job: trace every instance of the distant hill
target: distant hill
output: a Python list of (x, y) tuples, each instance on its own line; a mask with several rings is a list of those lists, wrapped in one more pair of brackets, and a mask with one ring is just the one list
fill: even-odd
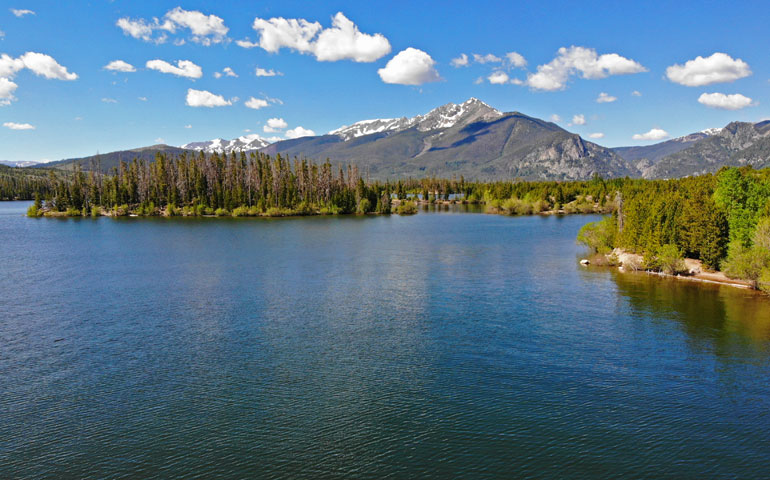
[(190, 153), (191, 151), (180, 148), (162, 144), (122, 151), (118, 151), (86, 157), (66, 159), (49, 163), (36, 165), (35, 168), (51, 168), (63, 170), (71, 169), (76, 165), (80, 165), (81, 169), (85, 170), (89, 170), (93, 168), (99, 169), (103, 172), (108, 173), (114, 168), (117, 168), (121, 161), (129, 162), (136, 158), (140, 160), (149, 161), (154, 160), (157, 153), (164, 153), (168, 155), (178, 155), (184, 153)]
[(16, 161), (0, 160), (0, 165), (3, 165), (11, 167), (17, 167), (21, 168), (34, 166), (39, 164), (39, 162), (29, 161)]

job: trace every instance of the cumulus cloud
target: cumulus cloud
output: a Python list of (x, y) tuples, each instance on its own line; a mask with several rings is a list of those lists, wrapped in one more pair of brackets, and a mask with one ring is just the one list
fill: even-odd
[(254, 97), (250, 97), (245, 103), (246, 107), (257, 110), (265, 107), (269, 106), (268, 101), (263, 99), (258, 99)]
[(274, 133), (280, 130), (287, 128), (288, 126), (287, 122), (281, 118), (271, 118), (267, 120), (267, 124), (263, 128), (264, 133)]
[(752, 75), (749, 65), (741, 59), (735, 59), (724, 53), (717, 52), (706, 58), (700, 56), (688, 61), (683, 65), (676, 64), (666, 68), (666, 76), (672, 82), (691, 87), (709, 85), (709, 84), (730, 82)]
[(586, 120), (584, 115), (582, 114), (577, 114), (573, 116), (572, 120), (572, 124), (577, 125), (584, 125), (586, 124)]
[(28, 9), (15, 9), (11, 8), (10, 11), (17, 17), (22, 17), (26, 15), (33, 15), (37, 14), (33, 11)]
[(585, 79), (600, 79), (613, 75), (632, 74), (646, 71), (646, 68), (637, 62), (614, 53), (598, 55), (595, 49), (584, 47), (572, 46), (559, 48), (557, 56), (551, 62), (537, 67), (537, 72), (528, 75), (527, 83), (532, 89), (551, 91), (565, 89), (570, 76), (577, 75)]
[(604, 133), (598, 132), (594, 133), (589, 134), (589, 138), (596, 139), (600, 139), (604, 137), (605, 136)]
[(477, 54), (473, 54), (473, 58), (476, 63), (484, 64), (489, 63), (499, 63), (503, 60), (501, 58), (496, 56), (490, 53), (485, 55)]
[(146, 102), (148, 99), (147, 97), (141, 96), (137, 98), (141, 101), (142, 101)]
[(205, 90), (196, 90), (191, 88), (187, 90), (186, 105), (193, 107), (207, 107), (209, 108), (233, 105), (231, 101), (227, 100), (221, 95), (217, 95)]
[(13, 94), (16, 89), (17, 89), (18, 85), (12, 81), (7, 78), (0, 77), (0, 106), (6, 106), (16, 99)]
[(272, 69), (268, 70), (258, 67), (256, 67), (255, 71), (255, 75), (258, 77), (265, 77), (282, 76), (283, 74), (282, 72), (276, 71)]
[(77, 74), (68, 72), (67, 68), (61, 65), (54, 59), (50, 56), (45, 54), (33, 52), (27, 52), (20, 57), (25, 67), (33, 72), (38, 76), (42, 76), (48, 79), (54, 79), (72, 81), (78, 78)]
[(180, 7), (177, 7), (166, 13), (165, 18), (172, 22), (176, 27), (187, 28), (191, 31), (192, 37), (192, 41), (206, 46), (224, 41), (229, 30), (225, 25), (223, 19), (215, 15), (206, 15), (199, 11), (189, 11), (185, 10)]
[(527, 62), (525, 58), (520, 54), (514, 51), (515, 52), (510, 52), (505, 54), (505, 56), (507, 63), (514, 67), (518, 68), (522, 68), (526, 66)]
[[(179, 29), (188, 29), (191, 34), (190, 41), (207, 46), (227, 41), (227, 34), (229, 30), (225, 25), (223, 19), (215, 15), (206, 15), (199, 11), (188, 11), (177, 7), (168, 11), (162, 19), (154, 18), (150, 20), (140, 19), (134, 20), (128, 17), (124, 17), (117, 20), (116, 25), (127, 35), (147, 42), (164, 43), (168, 38), (167, 33), (175, 34)], [(183, 39), (177, 39), (174, 43), (181, 46), (185, 43)]]
[(385, 67), (378, 70), (378, 74), (385, 83), (393, 84), (412, 85), (420, 85), (425, 83), (438, 81), (442, 79), (435, 68), (436, 62), (425, 52), (415, 48), (409, 47), (396, 55), (388, 61)]
[(497, 71), (486, 77), (490, 84), (505, 84), (509, 82), (509, 75), (501, 71)]
[(631, 92), (631, 94), (632, 96), (641, 97), (642, 95), (641, 91), (635, 90)]
[(238, 75), (229, 67), (225, 67), (222, 72), (215, 72), (214, 75), (215, 78), (220, 78), (224, 76), (233, 77), (238, 78)]
[(648, 141), (661, 140), (667, 138), (669, 135), (666, 131), (659, 128), (652, 128), (651, 130), (645, 133), (639, 134), (634, 134), (632, 137), (633, 140), (641, 140)]
[(121, 72), (135, 72), (136, 70), (134, 66), (122, 60), (114, 60), (107, 64), (104, 68), (106, 70)]
[(6, 54), (0, 55), (0, 106), (6, 106), (16, 99), (13, 95), (14, 92), (19, 86), (12, 80), (19, 71), (26, 68), (39, 76), (49, 79), (55, 79), (69, 81), (77, 79), (78, 75), (70, 72), (49, 55), (35, 52), (27, 52), (16, 59)]
[(459, 57), (455, 58), (450, 61), (450, 65), (456, 68), (465, 67), (469, 66), (469, 58), (466, 54), (462, 53)]
[(181, 60), (177, 61), (177, 67), (165, 61), (158, 59), (147, 61), (146, 67), (161, 72), (183, 77), (196, 79), (202, 77), (202, 68), (189, 60)]
[(332, 19), (332, 27), (324, 29), (319, 22), (310, 22), (304, 19), (288, 19), (281, 17), (267, 19), (255, 18), (253, 28), (259, 35), (259, 41), (240, 40), (235, 43), (244, 48), (258, 47), (275, 54), (282, 48), (288, 48), (301, 53), (314, 55), (318, 61), (352, 60), (356, 62), (373, 62), (391, 52), (390, 42), (383, 35), (378, 33), (371, 35), (360, 32), (357, 26), (342, 13), (338, 12)]
[(5, 122), (3, 125), (5, 127), (12, 130), (34, 130), (36, 127), (28, 123)]
[(554, 122), (559, 122), (561, 121), (561, 117), (557, 114), (552, 114), (550, 117), (550, 121), (556, 123)]
[(605, 92), (601, 92), (597, 98), (596, 101), (598, 103), (609, 103), (617, 101), (617, 97), (609, 95), (609, 94)]
[(718, 93), (704, 93), (698, 98), (698, 102), (709, 107), (714, 108), (728, 110), (738, 110), (753, 105), (752, 99), (741, 94), (730, 94)]
[(312, 130), (303, 128), (301, 125), (293, 129), (287, 130), (285, 134), (286, 138), (291, 139), (310, 136), (315, 136), (315, 132)]

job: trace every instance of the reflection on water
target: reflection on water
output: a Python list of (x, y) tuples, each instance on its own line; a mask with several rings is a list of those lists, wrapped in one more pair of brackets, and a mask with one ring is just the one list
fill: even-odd
[(661, 277), (642, 273), (624, 273), (612, 268), (612, 276), (618, 286), (619, 292), (626, 297), (636, 316), (672, 319), (679, 322), (687, 335), (694, 341), (710, 341), (716, 349), (717, 354), (729, 353), (731, 343), (737, 342), (743, 344), (750, 342), (753, 348), (761, 350), (764, 356), (770, 337), (770, 298), (757, 292), (733, 287)]
[(0, 478), (260, 478), (265, 477), (466, 478), (723, 477), (765, 477), (770, 439), (770, 366), (768, 300), (745, 291), (578, 266), (584, 253), (574, 240), (579, 228), (596, 216), (516, 217), (474, 214), (476, 206), (428, 206), (413, 216), (258, 219), (26, 219), (26, 203), (0, 203), (0, 366)]

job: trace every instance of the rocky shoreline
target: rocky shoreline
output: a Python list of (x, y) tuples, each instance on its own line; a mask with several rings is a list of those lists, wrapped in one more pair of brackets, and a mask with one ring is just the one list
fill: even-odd
[(724, 285), (738, 288), (754, 290), (750, 282), (730, 278), (721, 271), (711, 271), (704, 269), (701, 261), (694, 259), (684, 259), (686, 273), (672, 274), (644, 269), (643, 255), (628, 252), (620, 248), (616, 248), (608, 254), (597, 254), (591, 259), (583, 259), (580, 263), (585, 266), (591, 265), (616, 267), (623, 272), (636, 272), (663, 277), (696, 282)]

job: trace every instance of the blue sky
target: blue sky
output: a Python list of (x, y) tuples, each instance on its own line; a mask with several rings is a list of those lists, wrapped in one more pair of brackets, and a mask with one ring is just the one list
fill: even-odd
[[(738, 121), (757, 121), (770, 117), (770, 61), (765, 40), (770, 8), (762, 2), (637, 2), (427, 2), (301, 1), (261, 2), (149, 1), (125, 0), (81, 2), (6, 0), (0, 18), (0, 160), (54, 160), (161, 143), (175, 145), (221, 137), (228, 139), (247, 134), (284, 138), (314, 132), (318, 135), (361, 119), (412, 116), (449, 102), (476, 97), (503, 111), (516, 111), (549, 120), (605, 146), (644, 144)], [(124, 71), (104, 68), (119, 59)], [(256, 68), (274, 72), (275, 76), (256, 76)]]

